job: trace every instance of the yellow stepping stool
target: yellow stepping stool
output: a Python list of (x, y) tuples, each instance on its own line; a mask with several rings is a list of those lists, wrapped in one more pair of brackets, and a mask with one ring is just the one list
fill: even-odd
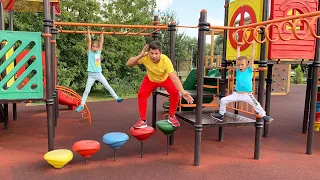
[(315, 126), (314, 124), (315, 127), (314, 130), (316, 131), (320, 131), (320, 122), (315, 122)]
[(60, 168), (64, 167), (67, 163), (73, 159), (73, 155), (72, 151), (65, 149), (60, 149), (56, 150), (53, 150), (48, 152), (44, 155), (44, 159), (51, 165), (55, 168)]

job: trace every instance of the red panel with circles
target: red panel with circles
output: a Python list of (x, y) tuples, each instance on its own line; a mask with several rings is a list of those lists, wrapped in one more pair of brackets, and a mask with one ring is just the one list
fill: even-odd
[[(281, 31), (284, 38), (291, 38), (291, 40), (286, 41), (280, 40), (273, 42), (269, 42), (268, 55), (268, 59), (303, 59), (307, 60), (310, 59), (314, 59), (315, 45), (315, 38), (310, 35), (304, 40), (298, 40), (293, 36), (291, 28), (289, 24), (285, 23), (281, 28)], [(284, 17), (293, 15), (306, 13), (313, 12), (317, 11), (318, 4), (318, 0), (271, 0), (271, 11), (270, 19), (276, 19)], [(277, 27), (271, 25), (270, 30), (270, 39), (277, 39), (279, 36)], [(299, 36), (304, 36), (306, 33), (306, 27), (305, 23), (301, 23), (297, 26), (301, 29), (296, 31)], [(310, 22), (312, 18), (305, 18)], [(316, 25), (312, 23), (313, 28), (314, 30)]]
[[(240, 19), (239, 26), (240, 26), (244, 25), (245, 17), (244, 18), (245, 13), (248, 13), (250, 17), (251, 21), (251, 23), (256, 23), (257, 21), (255, 13), (253, 9), (249, 6), (245, 6), (247, 5), (240, 7), (236, 10), (231, 19), (230, 22), (229, 26), (234, 26), (237, 16), (240, 15)], [(243, 31), (241, 30), (239, 31), (238, 32), (239, 36), (238, 41), (240, 41), (244, 42), (244, 45), (239, 49), (242, 51), (246, 49), (251, 45), (247, 43), (243, 40)], [(230, 38), (230, 43), (234, 49), (237, 49), (237, 45), (236, 42), (234, 38)], [(250, 32), (250, 35), (248, 39), (249, 42), (253, 40), (253, 33), (249, 31), (247, 32)], [(237, 30), (230, 30), (229, 33), (229, 37), (232, 37), (232, 34)]]

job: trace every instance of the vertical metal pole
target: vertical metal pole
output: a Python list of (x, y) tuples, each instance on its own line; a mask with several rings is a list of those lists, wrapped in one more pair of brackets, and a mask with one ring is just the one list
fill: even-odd
[[(4, 7), (2, 1), (0, 0), (0, 30), (5, 30), (4, 15)], [(6, 75), (6, 71), (3, 71), (0, 75), (0, 76), (5, 77)], [(4, 55), (1, 59), (1, 63), (5, 62), (6, 58)], [(0, 43), (0, 50), (2, 49), (4, 45)]]
[[(13, 11), (11, 10), (8, 11), (9, 26), (9, 30), (12, 31), (13, 31)], [(13, 112), (13, 120), (16, 121), (17, 119), (17, 107), (16, 103), (14, 103), (12, 104)]]
[[(4, 15), (4, 6), (2, 1), (0, 1), (0, 30), (5, 30)], [(4, 106), (4, 129), (8, 129), (8, 103), (5, 103)], [(6, 60), (4, 55), (1, 60), (3, 63)], [(6, 75), (6, 71), (5, 71), (0, 75), (4, 77)], [(0, 49), (4, 48), (3, 47), (2, 43), (1, 45), (0, 43)]]
[[(315, 56), (313, 64), (313, 72), (311, 88), (311, 100), (310, 107), (309, 124), (308, 129), (307, 146), (306, 153), (310, 155), (312, 154), (313, 141), (314, 131), (315, 116), (316, 110), (317, 87), (318, 81), (318, 74), (320, 63), (320, 39), (316, 39), (316, 43)], [(317, 35), (320, 35), (320, 21), (318, 18), (317, 21)], [(320, 9), (320, 3), (318, 3), (318, 12)]]
[(206, 31), (209, 31), (209, 25), (207, 22), (207, 10), (203, 9), (200, 14), (199, 24), (198, 37), (199, 37), (198, 42), (198, 56), (197, 83), (197, 87), (196, 92), (197, 90), (196, 101), (196, 122), (194, 126), (195, 132), (195, 139), (194, 162), (194, 166), (199, 166), (200, 164), (200, 158), (201, 142), (202, 126), (203, 128), (202, 121), (202, 112), (203, 94), (204, 74), (204, 67), (205, 53), (206, 35)]
[(157, 116), (156, 118), (157, 104), (157, 93), (155, 89), (152, 93), (153, 100), (152, 113), (152, 126), (155, 130), (157, 129), (156, 126), (157, 118), (156, 120)]
[(312, 73), (313, 75), (312, 70), (313, 70), (312, 65), (308, 65), (308, 74), (307, 83), (305, 99), (305, 103), (304, 116), (303, 121), (302, 134), (306, 134), (307, 132), (309, 116), (310, 103), (310, 99), (312, 78)]
[(16, 121), (17, 119), (17, 107), (16, 103), (13, 103), (13, 120)]
[[(52, 56), (54, 64), (54, 87), (56, 88), (57, 83), (58, 85), (57, 74), (57, 67), (56, 50), (56, 44), (57, 30), (55, 25), (53, 24), (52, 25), (52, 30), (51, 28), (52, 38), (52, 43), (53, 45), (51, 49), (52, 51)], [(53, 4), (51, 7), (51, 14), (53, 23), (56, 21), (56, 12), (55, 7)]]
[(4, 109), (2, 104), (0, 104), (0, 122), (4, 122)]
[(8, 108), (9, 110), (8, 105), (7, 103), (5, 104), (4, 105), (4, 129), (7, 130), (8, 129), (8, 125), (9, 121), (7, 120), (9, 120), (8, 117)]
[[(4, 14), (4, 6), (2, 0), (0, 0), (0, 30), (5, 30)], [(5, 61), (5, 57), (4, 55), (1, 59), (1, 63)], [(5, 76), (5, 71), (0, 75), (3, 77)], [(3, 44), (0, 44), (0, 51), (3, 47)]]
[[(272, 72), (273, 64), (269, 64), (267, 65), (268, 67), (266, 83), (266, 97), (265, 110), (267, 115), (271, 114), (270, 113), (270, 109), (271, 95), (272, 78)], [(268, 126), (265, 121), (264, 124), (264, 132), (263, 136), (266, 137), (268, 137)]]
[(166, 155), (168, 155), (169, 151), (169, 135), (167, 135), (167, 139), (166, 143), (167, 141), (166, 146)]
[[(173, 63), (175, 60), (175, 48), (176, 32), (176, 26), (175, 22), (171, 22), (169, 25), (169, 29), (168, 30), (170, 33), (170, 59)], [(174, 134), (173, 132), (170, 136), (170, 140), (169, 144), (172, 145), (174, 144)]]
[(141, 141), (141, 158), (143, 158), (143, 141)]
[[(220, 95), (220, 99), (224, 97), (225, 97), (228, 80), (226, 78), (226, 69), (228, 65), (227, 66), (226, 53), (227, 41), (228, 31), (226, 30), (224, 30), (223, 50), (223, 54), (221, 64), (221, 78), (219, 87)], [(224, 9), (225, 7), (224, 16), (224, 26), (228, 26), (228, 20), (229, 4), (229, 0), (225, 0), (225, 2)], [(224, 136), (224, 127), (219, 127), (219, 141), (222, 142), (223, 142)], [(230, 38), (232, 38), (231, 36)]]
[[(0, 0), (0, 30), (5, 30), (4, 14), (4, 6), (2, 1)], [(5, 61), (5, 57), (4, 55), (1, 59), (1, 63), (3, 63)], [(1, 76), (3, 77), (5, 76), (5, 72), (4, 70), (2, 74), (1, 72)], [(3, 44), (0, 44), (0, 49), (1, 49), (3, 48)]]
[[(51, 43), (51, 56), (53, 63), (53, 75), (54, 77), (52, 83), (53, 83), (52, 85), (54, 89), (53, 93), (53, 97), (55, 105), (54, 110), (55, 111), (54, 116), (54, 121), (55, 127), (57, 126), (57, 122), (59, 111), (58, 97), (58, 92), (56, 88), (57, 82), (57, 70), (56, 53), (56, 35), (57, 33), (55, 29), (55, 27), (52, 23), (51, 34), (52, 34)], [(52, 21), (54, 22), (55, 20), (55, 6), (52, 5), (51, 8)]]
[[(0, 0), (0, 30), (5, 30), (4, 15), (4, 5), (2, 1), (3, 0)], [(1, 46), (2, 49), (2, 44), (0, 44)]]
[(257, 118), (255, 126), (256, 126), (255, 139), (254, 154), (254, 159), (258, 160), (260, 159), (260, 155), (261, 139), (261, 134), (262, 134), (261, 130), (263, 126), (264, 123), (263, 122), (262, 118)]
[[(263, 104), (264, 85), (265, 77), (264, 71), (259, 71), (259, 78), (258, 95), (258, 101), (261, 103), (259, 104)], [(261, 44), (260, 59), (259, 68), (265, 68), (267, 67), (266, 54), (266, 42)], [(262, 21), (266, 21), (268, 18), (268, 14), (269, 10), (268, 5), (269, 7), (269, 0), (264, 0), (263, 3), (263, 12)], [(261, 34), (261, 39), (264, 39), (265, 37), (265, 35), (263, 34)]]
[(48, 36), (50, 33), (50, 27), (52, 23), (52, 21), (50, 18), (50, 13), (49, 0), (45, 0), (43, 1), (44, 9), (44, 30), (45, 38), (44, 36), (45, 42), (45, 48), (46, 68), (46, 74), (47, 72), (46, 81), (47, 86), (46, 89), (46, 101), (47, 115), (48, 135), (48, 150), (50, 151), (54, 149), (54, 129), (55, 131), (54, 124), (54, 111), (53, 86), (53, 70), (52, 72), (53, 67), (53, 63), (51, 59), (51, 48), (50, 37)]
[[(260, 159), (260, 155), (261, 137), (261, 132), (264, 123), (262, 118), (257, 118), (256, 123), (255, 142), (254, 159)], [(259, 77), (258, 96), (258, 100), (262, 106), (263, 103), (264, 86), (265, 76), (264, 71), (259, 71)], [(262, 43), (261, 45), (260, 58), (259, 68), (263, 68), (262, 69), (267, 67), (266, 54), (266, 43)], [(268, 10), (269, 2), (268, 0), (264, 0), (263, 3), (263, 14), (262, 21), (266, 21), (268, 18)], [(261, 34), (261, 39), (265, 39), (264, 34)]]
[(9, 26), (9, 30), (12, 31), (13, 31), (13, 12), (14, 11), (10, 10), (8, 12), (8, 16), (9, 24), (8, 22)]
[(12, 107), (13, 119), (15, 122), (17, 119), (17, 108), (16, 103), (12, 103)]
[[(154, 15), (154, 23), (153, 21), (155, 27), (156, 26), (159, 24), (159, 19), (158, 15)], [(159, 33), (158, 32), (154, 32), (152, 35), (153, 39), (157, 41), (159, 36)], [(154, 31), (158, 29), (156, 28), (154, 28)]]
[[(154, 90), (152, 93), (153, 97), (153, 101), (152, 114), (152, 126), (156, 131), (156, 122), (157, 120), (156, 121), (157, 116), (156, 118), (157, 106), (157, 90)], [(158, 15), (155, 15), (154, 18), (154, 26), (156, 26), (160, 23), (158, 22), (159, 18)], [(152, 36), (154, 40), (158, 40), (158, 32), (154, 32), (152, 35)], [(157, 30), (156, 28), (153, 30)]]
[[(221, 98), (225, 97), (227, 84), (228, 80), (226, 78), (226, 70), (227, 66), (226, 53), (227, 41), (228, 31), (226, 30), (224, 30), (223, 51), (223, 55), (221, 65), (221, 77), (219, 89), (220, 93), (220, 98)], [(228, 26), (228, 20), (229, 4), (229, 0), (225, 0), (225, 4), (224, 19), (224, 26)], [(233, 37), (228, 37), (231, 38)]]
[(224, 140), (224, 128), (223, 127), (219, 127), (219, 135), (218, 140), (221, 142), (225, 141)]
[(0, 0), (0, 30), (5, 30), (4, 15), (4, 5), (2, 1)]

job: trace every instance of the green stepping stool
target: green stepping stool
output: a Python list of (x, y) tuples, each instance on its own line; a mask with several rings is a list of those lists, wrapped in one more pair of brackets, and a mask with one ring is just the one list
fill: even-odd
[(169, 148), (169, 136), (174, 133), (174, 132), (177, 128), (178, 127), (174, 127), (167, 121), (169, 120), (160, 120), (156, 122), (156, 125), (161, 132), (164, 133), (167, 137), (167, 143), (166, 148), (167, 154), (168, 156)]

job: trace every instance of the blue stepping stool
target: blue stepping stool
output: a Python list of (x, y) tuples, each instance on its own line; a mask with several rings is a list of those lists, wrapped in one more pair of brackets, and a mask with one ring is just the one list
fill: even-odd
[(114, 162), (116, 159), (116, 150), (118, 149), (128, 141), (129, 137), (127, 134), (120, 132), (112, 132), (104, 135), (102, 139), (104, 143), (113, 149), (114, 149)]

